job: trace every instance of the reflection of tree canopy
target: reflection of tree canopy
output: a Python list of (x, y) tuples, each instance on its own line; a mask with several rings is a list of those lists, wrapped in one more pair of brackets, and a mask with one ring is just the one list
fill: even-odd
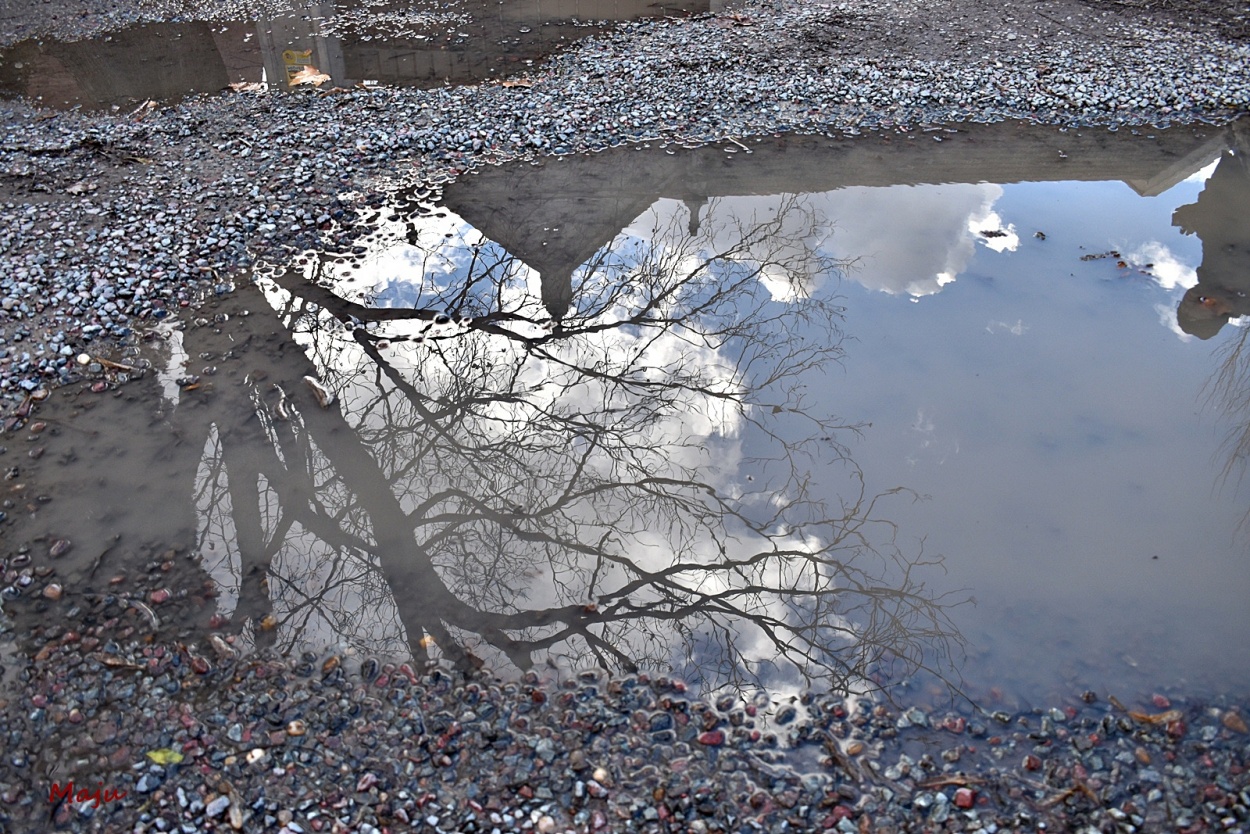
[[(263, 433), (251, 452), (230, 451), (246, 439), (214, 436), (199, 478), (204, 517), (231, 516), (243, 567), (272, 574), (269, 593), (240, 591), (240, 609), (259, 619), (276, 582), (281, 640), (297, 640), (316, 606), (348, 606), (318, 614), (353, 632), (369, 650), (388, 649), (386, 590), (411, 650), (421, 656), (431, 640), (448, 659), (467, 669), (481, 653), (501, 653), (523, 669), (540, 656), (596, 661), (614, 668), (672, 667), (724, 681), (793, 671), (834, 685), (852, 682), (878, 661), (900, 659), (911, 668), (945, 658), (954, 638), (941, 606), (917, 576), (920, 560), (906, 557), (893, 545), (893, 532), (835, 435), (849, 428), (804, 409), (804, 386), (822, 381), (841, 355), (840, 307), (799, 287), (809, 276), (834, 268), (789, 240), (804, 209), (793, 201), (767, 219), (735, 229), (733, 245), (712, 251), (708, 242), (727, 238), (711, 221), (690, 237), (676, 223), (656, 230), (650, 241), (620, 238), (574, 275), (567, 313), (552, 321), (533, 272), (488, 241), (468, 247), (452, 269), (416, 274), (412, 308), (373, 308), (347, 301), (317, 283), (329, 263), (315, 258), (262, 282), (286, 326), (304, 347), (339, 404), (325, 411), (268, 380), (253, 388)], [(832, 508), (808, 491), (811, 471), (834, 465), (847, 473), (848, 494)], [(284, 547), (304, 554), (316, 581), (274, 560)], [(783, 304), (769, 293), (780, 280), (797, 284)], [(214, 483), (224, 500), (204, 500)]]

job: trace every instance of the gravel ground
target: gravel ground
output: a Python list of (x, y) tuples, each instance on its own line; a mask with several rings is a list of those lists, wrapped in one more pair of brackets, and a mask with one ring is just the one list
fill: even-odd
[[(223, 640), (195, 649), (109, 640), (109, 628), (78, 633), (52, 626), (39, 636), (48, 642), (21, 674), (21, 689), (1, 701), (6, 748), (0, 772), (0, 822), (8, 830), (374, 832), (613, 831), (1242, 831), (1250, 815), (1245, 706), (1172, 704), (1163, 695), (1136, 709), (1086, 693), (1050, 708), (1029, 710), (898, 707), (824, 694), (805, 694), (789, 701), (723, 696), (712, 703), (690, 698), (681, 682), (642, 675), (612, 680), (590, 670), (570, 680), (456, 681), (438, 669), (425, 674), (366, 661), (358, 674), (342, 657), (237, 660)], [(132, 610), (116, 618), (131, 631), (141, 616)], [(72, 779), (73, 799), (62, 797)]]
[[(221, 640), (190, 648), (145, 636), (141, 610), (121, 604), (99, 623), (63, 622), (34, 635), (33, 658), (19, 660), (8, 643), (0, 702), (0, 831), (120, 831), (639, 830), (703, 831), (1074, 830), (1245, 830), (1250, 806), (1245, 704), (1116, 704), (1089, 694), (1039, 710), (885, 706), (821, 695), (793, 704), (691, 701), (679, 683), (663, 680), (467, 682), (325, 658), (236, 658)], [(11, 101), (0, 106), (0, 204), (0, 387), (14, 426), (42, 389), (76, 379), (76, 354), (119, 351), (160, 320), (173, 318), (256, 261), (309, 247), (349, 249), (362, 232), (362, 213), (413, 180), (450, 178), (476, 165), (596, 149), (643, 139), (695, 143), (787, 131), (844, 133), (1014, 119), (1051, 124), (1116, 126), (1231, 120), (1250, 103), (1250, 53), (1231, 7), (1205, 3), (1202, 16), (1177, 17), (1170, 5), (990, 2), (877, 4), (855, 0), (834, 4), (752, 3), (735, 13), (623, 26), (615, 35), (585, 42), (531, 73), (527, 86), (217, 94), (115, 114), (51, 113)], [(0, 7), (9, 42), (33, 35), (84, 37), (133, 21), (184, 18), (186, 8), (62, 3)], [(100, 804), (49, 798), (70, 777), (79, 789), (126, 792)], [(210, 4), (194, 10), (198, 18), (230, 20), (238, 11)], [(4, 570), (20, 570), (21, 554), (7, 553)]]

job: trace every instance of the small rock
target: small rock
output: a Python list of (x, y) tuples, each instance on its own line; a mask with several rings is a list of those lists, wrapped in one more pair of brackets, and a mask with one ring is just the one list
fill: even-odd
[(211, 818), (216, 818), (226, 811), (230, 804), (229, 796), (221, 795), (210, 801), (205, 808), (205, 815)]
[(720, 746), (724, 744), (725, 740), (725, 733), (719, 730), (705, 732), (700, 734), (697, 738), (698, 743), (708, 746)]

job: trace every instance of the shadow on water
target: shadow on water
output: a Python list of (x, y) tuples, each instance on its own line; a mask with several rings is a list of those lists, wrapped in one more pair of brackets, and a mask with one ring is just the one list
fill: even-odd
[(325, 88), (372, 84), (430, 87), (476, 83), (521, 73), (580, 39), (607, 31), (615, 22), (708, 12), (708, 0), (552, 0), (502, 3), (485, 0), (457, 0), (453, 3), (383, 4), (328, 3), (297, 7), (287, 16), (249, 21), (197, 21), (144, 24), (83, 40), (26, 39), (0, 51), (0, 93), (25, 96), (51, 107), (79, 106), (92, 109), (176, 100), (193, 93), (219, 91), (231, 84), (266, 85), (273, 90), (289, 90), (305, 66), (329, 77), (316, 83)]
[[(877, 484), (874, 416), (838, 417), (837, 402), (857, 403), (848, 333), (864, 274), (830, 245), (854, 229), (828, 218), (809, 191), (918, 182), (1118, 179), (1156, 195), (1218, 160), (1194, 207), (1176, 214), (1205, 244), (1197, 285), (1240, 292), (1225, 249), (1243, 251), (1248, 237), (1216, 203), (1243, 168), (1243, 130), (1167, 133), (1152, 140), (1101, 133), (1082, 136), (1002, 124), (941, 139), (771, 140), (728, 160), (722, 148), (670, 155), (629, 150), (484, 172), (437, 190), (399, 188), (355, 252), (307, 252), (257, 270), (257, 283), (209, 302), (196, 322), (151, 337), (177, 357), (162, 401), (150, 376), (110, 396), (70, 387), (39, 408), (46, 433), (11, 437), (9, 453), (47, 446), (47, 454), (22, 461), (12, 493), (27, 509), (29, 569), (55, 567), (55, 577), (36, 575), (11, 610), (37, 637), (49, 610), (95, 619), (125, 615), (141, 630), (153, 619), (197, 641), (211, 628), (233, 633), (238, 645), (448, 663), (465, 672), (596, 666), (671, 672), (705, 688), (867, 688), (924, 673), (959, 681), (965, 653), (982, 656), (981, 635), (965, 645), (966, 572), (942, 573), (968, 554), (936, 555), (913, 525), (917, 484)], [(1244, 423), (1245, 353), (1231, 346), (1214, 391)], [(59, 602), (36, 596), (53, 578), (66, 588)], [(786, 195), (760, 203), (734, 203), (733, 195)], [(44, 557), (58, 539), (74, 542), (69, 554)]]

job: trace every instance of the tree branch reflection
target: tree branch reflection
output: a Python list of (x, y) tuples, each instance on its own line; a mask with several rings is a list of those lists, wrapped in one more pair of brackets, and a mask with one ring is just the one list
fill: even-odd
[[(714, 205), (694, 236), (677, 219), (659, 220), (648, 240), (622, 235), (573, 274), (568, 306), (553, 318), (538, 275), (485, 239), (461, 252), (454, 269), (415, 273), (410, 308), (376, 308), (344, 299), (319, 283), (331, 262), (326, 257), (274, 273), (263, 283), (283, 326), (308, 355), (282, 372), (316, 374), (341, 404), (325, 410), (268, 379), (252, 388), (262, 441), (224, 462), (229, 498), (240, 550), (260, 554), (277, 582), (278, 644), (289, 648), (305, 637), (310, 608), (352, 602), (355, 612), (322, 611), (323, 621), (353, 626), (359, 649), (381, 652), (401, 638), (418, 658), (431, 646), (466, 673), (486, 660), (528, 668), (541, 660), (669, 669), (722, 686), (793, 676), (835, 687), (854, 686), (885, 662), (946, 672), (960, 639), (923, 574), (940, 561), (902, 553), (882, 506), (905, 491), (871, 494), (841, 439), (857, 428), (805, 408), (806, 387), (826, 383), (842, 354), (841, 309), (833, 298), (811, 292), (813, 279), (838, 267), (796, 242), (812, 235), (816, 220), (794, 199), (769, 218), (717, 225)], [(813, 474), (838, 471), (847, 485), (834, 507), (814, 493)], [(349, 575), (369, 578), (364, 586), (336, 599), (333, 583)], [(300, 550), (308, 576), (292, 575), (285, 555)], [(402, 639), (388, 623), (388, 609), (402, 625)]]

